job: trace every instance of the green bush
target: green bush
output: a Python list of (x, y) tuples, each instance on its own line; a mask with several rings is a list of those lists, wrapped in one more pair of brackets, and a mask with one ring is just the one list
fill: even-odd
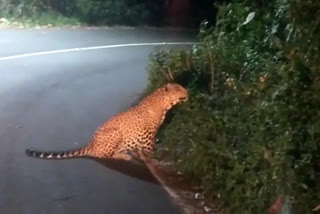
[(144, 3), (127, 0), (110, 1), (98, 0), (80, 0), (79, 4), (80, 6), (80, 11), (83, 21), (87, 22), (91, 24), (125, 24), (136, 25), (142, 23), (146, 23), (151, 16), (150, 11), (148, 11)]
[[(13, 18), (17, 20), (30, 20), (39, 23), (43, 23), (48, 22), (52, 24), (56, 22), (60, 22), (64, 17), (66, 22), (75, 20), (82, 23), (98, 25), (114, 25), (118, 24), (123, 25), (130, 25), (151, 24), (156, 25), (161, 23), (162, 17), (163, 1), (159, 0), (152, 1), (150, 0), (116, 0), (118, 1), (110, 0), (64, 0), (60, 1), (54, 0), (8, 0), (6, 4), (0, 5), (0, 16), (4, 17)], [(51, 19), (47, 20), (49, 16)]]
[(27, 0), (29, 1), (23, 0), (10, 0), (6, 2), (8, 3), (2, 5), (0, 12), (4, 14), (10, 15), (16, 17), (33, 17), (45, 13), (49, 12), (54, 13), (68, 17), (72, 16), (76, 10), (77, 5), (77, 1), (75, 0), (66, 1), (44, 0)]
[(219, 192), (226, 203), (229, 213), (237, 213), (254, 214), (258, 212), (265, 212), (279, 195), (284, 197), (286, 213), (311, 213), (312, 208), (320, 202), (319, 172), (320, 168), (320, 113), (319, 109), (320, 105), (320, 57), (320, 15), (320, 2), (316, 0), (301, 1), (297, 0), (288, 1), (284, 0), (257, 1), (246, 0), (220, 6), (217, 22), (215, 28), (207, 28), (205, 22), (200, 30), (199, 37), (202, 43), (193, 47), (191, 51), (159, 51), (154, 54), (150, 66), (150, 82), (148, 90), (152, 90), (167, 81), (162, 74), (163, 70), (170, 69), (177, 81), (189, 89), (190, 97), (188, 102), (173, 110), (170, 115), (170, 121), (166, 123), (159, 134), (161, 146), (169, 147), (169, 152), (164, 155), (176, 162), (178, 167), (206, 187), (208, 192)]

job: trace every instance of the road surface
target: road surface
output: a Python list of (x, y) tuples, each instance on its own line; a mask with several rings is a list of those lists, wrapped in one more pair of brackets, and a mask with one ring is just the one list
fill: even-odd
[[(63, 150), (76, 148), (88, 143), (97, 127), (114, 114), (126, 109), (136, 100), (147, 84), (147, 67), (149, 54), (154, 50), (154, 46), (139, 46), (69, 52), (17, 58), (10, 60), (1, 60), (8, 56), (54, 50), (129, 43), (166, 42), (184, 42), (194, 40), (194, 33), (174, 30), (139, 29), (55, 29), (37, 30), (15, 29), (1, 29), (0, 33), (0, 214), (7, 214), (117, 214), (176, 214), (180, 211), (170, 200), (166, 192), (157, 184), (125, 174), (92, 160), (80, 159), (57, 161), (40, 160), (27, 157), (24, 153), (25, 149), (30, 148), (42, 150)], [(183, 48), (188, 46), (182, 45), (161, 48)]]

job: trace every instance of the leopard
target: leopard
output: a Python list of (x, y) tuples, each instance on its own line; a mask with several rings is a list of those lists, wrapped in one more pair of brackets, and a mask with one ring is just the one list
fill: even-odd
[(59, 159), (82, 158), (113, 159), (132, 160), (134, 153), (138, 157), (151, 158), (153, 154), (156, 140), (156, 135), (160, 127), (163, 123), (166, 117), (167, 112), (179, 103), (188, 101), (188, 90), (180, 84), (169, 82), (155, 89), (148, 95), (141, 99), (142, 100), (125, 111), (116, 114), (99, 126), (94, 133), (89, 143), (79, 148), (62, 151), (39, 151), (31, 149), (25, 150), (26, 155), (31, 157), (43, 159)]

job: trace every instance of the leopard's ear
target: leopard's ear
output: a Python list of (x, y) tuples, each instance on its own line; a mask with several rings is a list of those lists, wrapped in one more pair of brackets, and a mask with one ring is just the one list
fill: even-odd
[(169, 91), (168, 84), (166, 84), (164, 88), (165, 88), (165, 91)]
[(169, 83), (165, 85), (165, 91), (168, 91), (174, 89), (174, 87), (172, 83)]

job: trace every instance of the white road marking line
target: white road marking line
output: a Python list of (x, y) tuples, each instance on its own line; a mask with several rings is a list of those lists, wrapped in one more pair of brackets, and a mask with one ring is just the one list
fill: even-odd
[(30, 53), (15, 55), (3, 57), (0, 57), (0, 61), (12, 60), (15, 59), (28, 57), (46, 55), (54, 54), (71, 52), (75, 52), (91, 50), (105, 49), (114, 48), (126, 47), (141, 46), (154, 46), (173, 45), (192, 45), (199, 44), (201, 43), (193, 42), (155, 42), (153, 43), (134, 43), (122, 44), (108, 45), (102, 46), (84, 47), (80, 48), (62, 49), (49, 51), (45, 51)]

